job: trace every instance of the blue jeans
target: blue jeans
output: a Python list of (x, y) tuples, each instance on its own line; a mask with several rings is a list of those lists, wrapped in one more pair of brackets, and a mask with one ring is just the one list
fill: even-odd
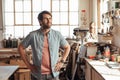
[[(42, 74), (42, 75), (40, 80), (59, 80), (59, 76), (55, 77), (54, 78), (52, 74)], [(38, 80), (40, 79), (38, 79), (33, 76), (32, 75), (31, 80)]]

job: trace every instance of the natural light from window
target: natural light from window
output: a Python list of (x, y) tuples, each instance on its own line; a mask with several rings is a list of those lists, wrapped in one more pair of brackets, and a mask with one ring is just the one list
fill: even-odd
[(5, 30), (4, 37), (7, 38), (11, 35), (9, 34), (11, 34), (13, 38), (20, 38), (25, 37), (28, 33), (32, 31), (40, 28), (37, 18), (37, 17), (40, 11), (47, 10), (51, 12), (53, 16), (53, 24), (52, 29), (54, 29), (60, 31), (63, 35), (65, 37), (72, 37), (73, 35), (73, 29), (77, 27), (78, 27), (78, 13), (79, 15), (78, 7), (78, 1), (80, 0), (3, 0), (4, 4), (4, 12), (3, 10), (4, 16), (4, 20)]

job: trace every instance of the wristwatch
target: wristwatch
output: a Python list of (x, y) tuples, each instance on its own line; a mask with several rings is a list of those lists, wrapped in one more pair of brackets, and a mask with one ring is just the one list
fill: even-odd
[(61, 59), (60, 61), (61, 63), (65, 63), (65, 61)]

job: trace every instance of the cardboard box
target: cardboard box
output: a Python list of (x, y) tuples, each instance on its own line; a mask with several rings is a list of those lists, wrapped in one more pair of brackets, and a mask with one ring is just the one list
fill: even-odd
[(95, 58), (97, 50), (97, 46), (88, 46), (87, 49), (87, 56), (86, 54), (87, 58), (89, 56), (94, 56)]

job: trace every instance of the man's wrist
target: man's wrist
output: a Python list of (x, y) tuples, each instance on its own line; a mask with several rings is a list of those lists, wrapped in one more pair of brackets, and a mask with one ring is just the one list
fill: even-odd
[(61, 63), (65, 63), (65, 61), (61, 59), (60, 61)]

